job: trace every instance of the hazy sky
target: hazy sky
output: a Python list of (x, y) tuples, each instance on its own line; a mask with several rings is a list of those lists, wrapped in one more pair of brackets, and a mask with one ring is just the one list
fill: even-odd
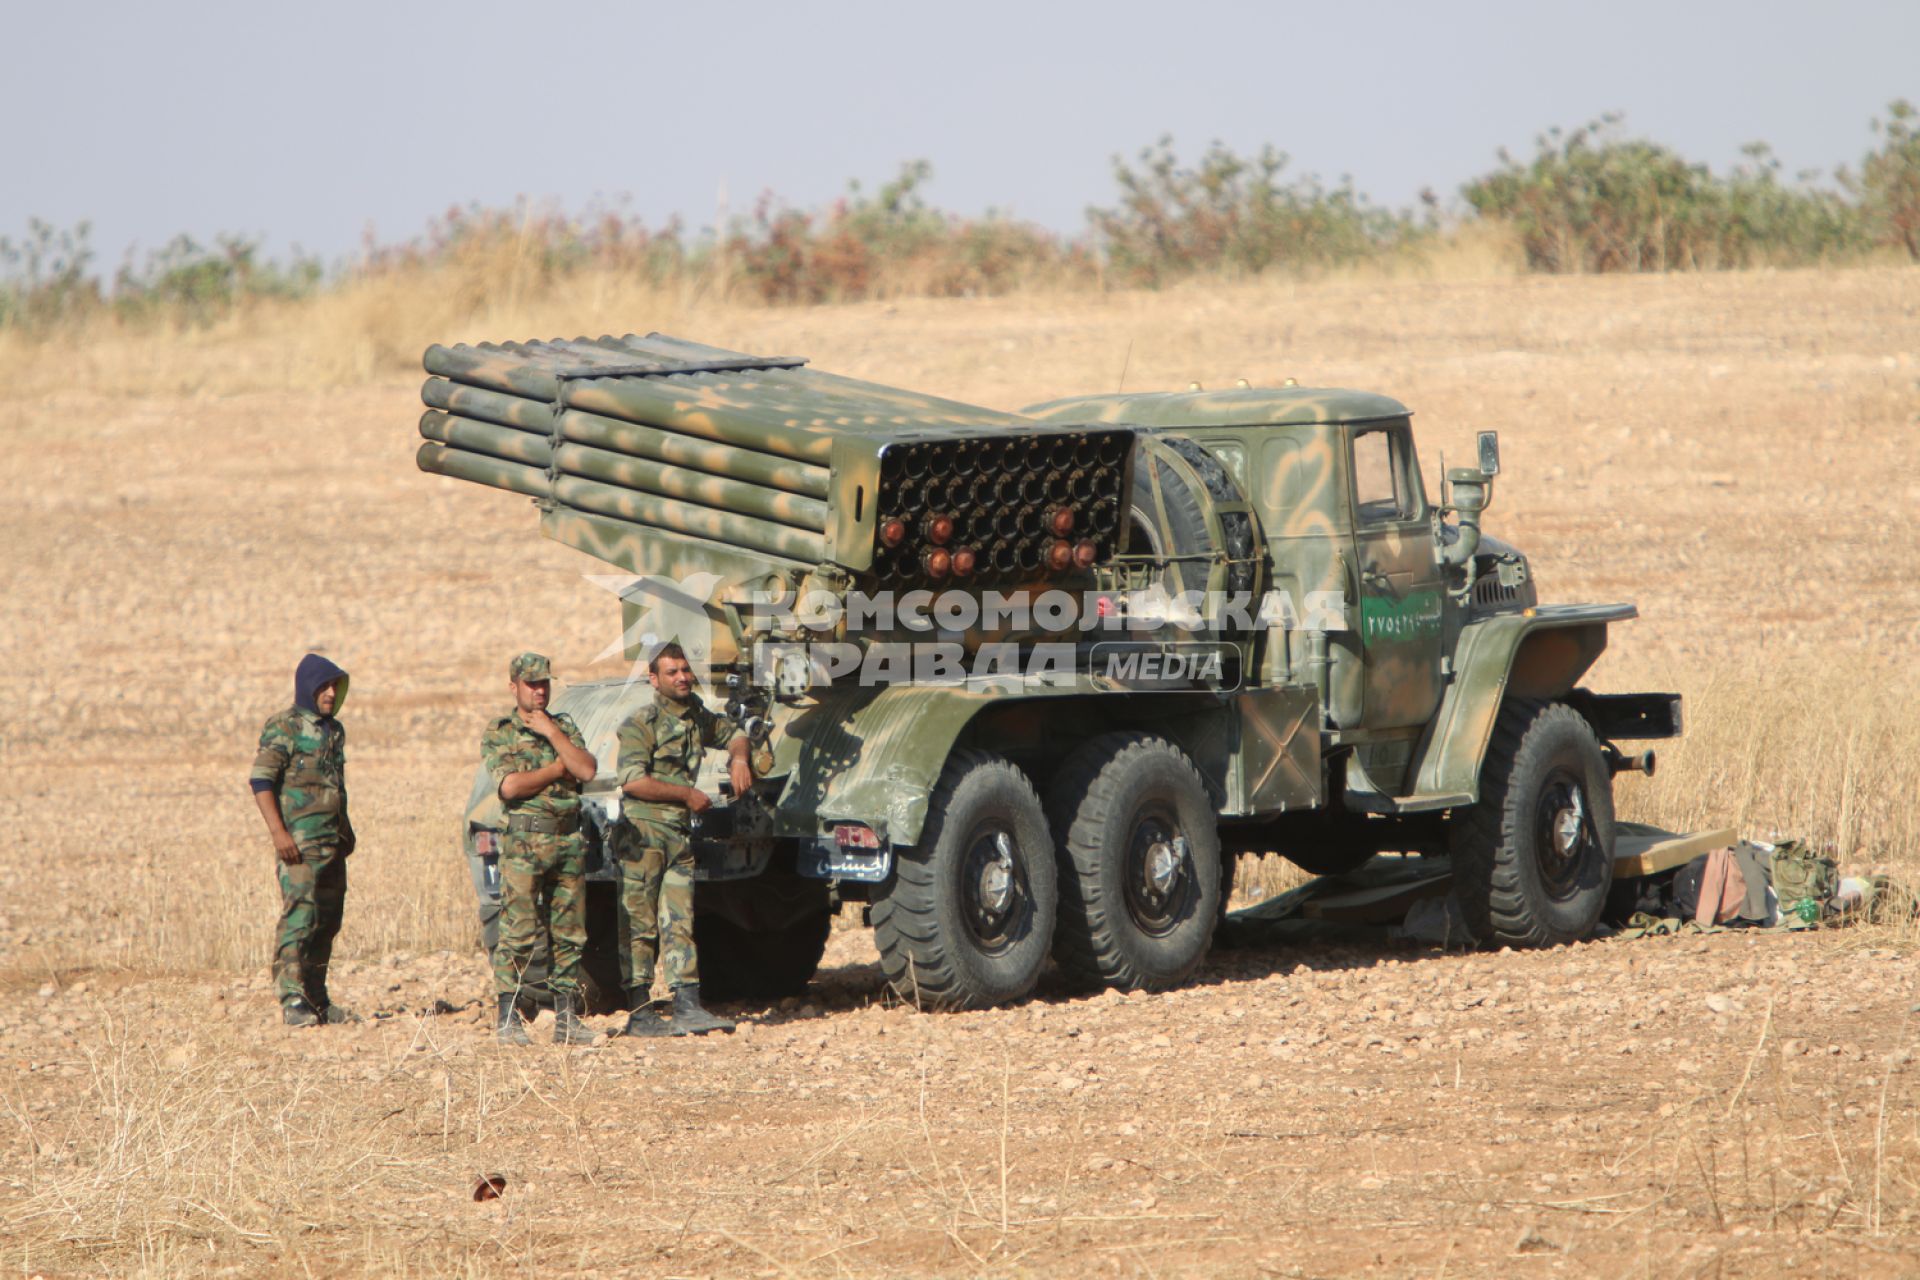
[(1540, 130), (1624, 110), (1629, 128), (1721, 169), (1753, 138), (1772, 142), (1790, 170), (1855, 162), (1871, 141), (1867, 123), (1895, 96), (1920, 100), (1920, 0), (1552, 3), (1219, 4), (1215, 2), (724, 5), (464, 3), (0, 3), (8, 53), (0, 84), (0, 235), (18, 234), (32, 215), (64, 225), (90, 218), (102, 267), (184, 230), (204, 240), (226, 229), (336, 257), (352, 251), (369, 225), (388, 240), (412, 236), (449, 205), (551, 199), (575, 211), (598, 199), (658, 221), (679, 212), (693, 228), (710, 224), (723, 186), (737, 214), (768, 189), (801, 206), (832, 198), (855, 176), (872, 188), (914, 157), (933, 162), (932, 202), (965, 214), (996, 207), (1060, 230), (1081, 230), (1086, 206), (1112, 199), (1111, 160), (1170, 132), (1187, 158), (1215, 138), (1246, 152), (1270, 141), (1293, 156), (1293, 171), (1352, 176), (1377, 201), (1400, 206), (1428, 184), (1451, 199), (1463, 180), (1492, 166), (1497, 145), (1526, 151)]

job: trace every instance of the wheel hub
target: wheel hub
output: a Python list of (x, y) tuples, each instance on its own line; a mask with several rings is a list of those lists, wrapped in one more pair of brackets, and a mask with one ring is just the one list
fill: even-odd
[(1175, 846), (1175, 841), (1155, 841), (1147, 850), (1146, 865), (1146, 879), (1148, 888), (1155, 895), (1164, 898), (1172, 888), (1181, 866), (1182, 856)]
[(1013, 852), (1010, 837), (1005, 833), (998, 833), (992, 843), (994, 856), (982, 865), (978, 888), (981, 905), (987, 912), (997, 915), (1004, 913), (1013, 896)]
[(1137, 925), (1151, 935), (1162, 936), (1178, 925), (1193, 890), (1189, 844), (1169, 813), (1150, 811), (1137, 818), (1125, 868), (1125, 892), (1129, 910)]
[(960, 873), (960, 886), (966, 922), (979, 945), (992, 953), (1012, 944), (1026, 896), (1018, 865), (1018, 848), (1010, 832), (991, 825), (978, 831), (968, 846), (968, 852)]
[(1556, 770), (1548, 779), (1540, 794), (1535, 828), (1541, 876), (1549, 895), (1558, 900), (1575, 891), (1580, 883), (1583, 864), (1590, 861), (1595, 844), (1584, 784), (1568, 770)]

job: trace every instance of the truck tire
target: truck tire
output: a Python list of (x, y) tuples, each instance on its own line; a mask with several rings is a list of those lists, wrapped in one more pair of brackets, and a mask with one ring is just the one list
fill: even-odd
[(1158, 581), (1170, 596), (1206, 589), (1210, 558), (1223, 552), (1233, 562), (1225, 588), (1230, 594), (1251, 591), (1254, 571), (1254, 538), (1251, 520), (1244, 512), (1229, 512), (1219, 518), (1223, 545), (1217, 546), (1208, 518), (1214, 503), (1241, 503), (1245, 498), (1228, 470), (1198, 443), (1179, 436), (1144, 437), (1139, 446), (1130, 501), (1128, 551), (1169, 559)]
[(760, 874), (747, 879), (699, 881), (695, 887), (694, 935), (703, 997), (716, 1000), (775, 999), (802, 993), (816, 972), (832, 927), (831, 899), (827, 883), (797, 875), (790, 867), (775, 861)]
[(702, 996), (713, 1001), (774, 1000), (803, 993), (816, 972), (831, 932), (832, 914), (824, 909), (781, 929), (749, 931), (718, 915), (695, 916), (695, 934)]
[(1551, 946), (1589, 936), (1605, 904), (1612, 881), (1614, 826), (1611, 778), (1592, 728), (1580, 714), (1565, 704), (1511, 698), (1501, 707), (1483, 765), (1479, 802), (1455, 816), (1450, 842), (1455, 878), (1455, 895), (1475, 937), (1490, 945)]
[(929, 800), (928, 815), (918, 845), (896, 849), (894, 871), (873, 903), (871, 917), (884, 973), (896, 994), (919, 1007), (944, 1010), (981, 1009), (1020, 999), (1032, 991), (1049, 953), (1058, 905), (1057, 879), (1052, 840), (1039, 798), (1024, 774), (1011, 763), (986, 751), (955, 751)]
[(1060, 853), (1061, 911), (1052, 950), (1063, 971), (1077, 984), (1163, 991), (1186, 982), (1204, 960), (1221, 915), (1224, 876), (1214, 810), (1198, 773), (1184, 755), (1168, 741), (1142, 732), (1107, 734), (1088, 743), (1067, 762), (1052, 789), (1050, 810)]

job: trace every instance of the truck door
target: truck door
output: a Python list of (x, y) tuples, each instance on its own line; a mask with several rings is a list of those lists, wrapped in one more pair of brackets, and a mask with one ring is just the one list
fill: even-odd
[(1426, 499), (1412, 447), (1410, 425), (1404, 421), (1352, 428), (1350, 441), (1356, 586), (1359, 603), (1355, 624), (1364, 657), (1364, 726), (1373, 730), (1425, 724), (1437, 707), (1440, 691), (1443, 580)]

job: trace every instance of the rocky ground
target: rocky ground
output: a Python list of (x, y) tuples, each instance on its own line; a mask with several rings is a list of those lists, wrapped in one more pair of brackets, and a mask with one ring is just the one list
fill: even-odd
[[(1916, 1128), (1916, 976), (1909, 939), (1878, 928), (1847, 933), (1606, 941), (1541, 953), (1455, 954), (1401, 947), (1223, 952), (1191, 988), (1161, 995), (1047, 991), (1022, 1008), (950, 1016), (923, 1015), (886, 999), (865, 931), (840, 930), (813, 994), (772, 1007), (741, 1006), (734, 1036), (507, 1050), (492, 1043), (479, 956), (451, 953), (347, 966), (335, 990), (369, 1017), (361, 1025), (299, 1032), (281, 1027), (264, 977), (60, 973), (9, 988), (0, 1030), (7, 1124), (0, 1125), (0, 1233), (23, 1274), (296, 1272), (857, 1275), (1911, 1275), (1920, 1265), (1920, 1132)], [(474, 1200), (488, 1174), (503, 1180), (498, 1198)]]
[[(531, 646), (554, 656), (562, 681), (622, 673), (612, 599), (584, 578), (601, 566), (540, 537), (526, 502), (415, 470), (418, 375), (380, 365), (348, 387), (315, 384), (281, 338), (239, 329), (12, 355), (0, 408), (0, 926), (0, 1267), (32, 1274), (1254, 1275), (1896, 1275), (1920, 1272), (1920, 1124), (1914, 1104), (1914, 930), (1611, 941), (1544, 953), (1467, 955), (1355, 945), (1221, 953), (1190, 989), (1159, 996), (1077, 995), (1051, 987), (1016, 1009), (927, 1017), (884, 999), (867, 933), (843, 929), (806, 1001), (754, 1010), (731, 1038), (501, 1052), (490, 1039), (467, 873), (453, 846), (483, 724), (503, 703), (506, 657)], [(1501, 430), (1505, 468), (1487, 527), (1528, 550), (1547, 599), (1639, 602), (1591, 678), (1600, 690), (1675, 689), (1687, 695), (1687, 737), (1662, 747), (1658, 776), (1620, 781), (1622, 817), (1834, 841), (1850, 874), (1884, 867), (1920, 879), (1919, 555), (1920, 275), (1877, 270), (1675, 277), (1241, 285), (1127, 294), (619, 315), (567, 311), (566, 332), (655, 328), (1004, 408), (1083, 390), (1281, 381), (1378, 388), (1413, 404), (1429, 482), (1486, 427)], [(276, 900), (267, 845), (243, 781), (261, 721), (287, 703), (293, 663), (317, 647), (355, 673), (345, 714), (357, 851), (334, 991), (369, 1016), (363, 1025), (299, 1033), (280, 1027), (263, 972)], [(404, 342), (520, 337), (564, 326), (499, 316)], [(485, 1174), (505, 1179), (497, 1199), (472, 1198)]]

